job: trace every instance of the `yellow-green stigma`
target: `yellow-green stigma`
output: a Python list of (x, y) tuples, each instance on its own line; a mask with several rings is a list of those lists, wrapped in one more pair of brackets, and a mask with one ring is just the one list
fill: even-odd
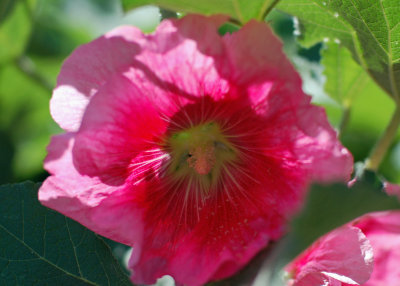
[(222, 169), (224, 164), (235, 160), (237, 154), (236, 150), (223, 134), (218, 124), (214, 122), (207, 122), (175, 133), (171, 135), (167, 142), (172, 158), (170, 169), (171, 172), (180, 177), (182, 176), (193, 175), (199, 176), (203, 180), (208, 181), (208, 185), (215, 183)]

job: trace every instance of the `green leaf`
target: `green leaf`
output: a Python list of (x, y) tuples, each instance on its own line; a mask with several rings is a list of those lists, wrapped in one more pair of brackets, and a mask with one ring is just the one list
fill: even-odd
[(0, 29), (0, 64), (5, 61), (12, 59), (20, 55), (24, 50), (29, 37), (30, 32), (32, 27), (31, 26), (30, 19), (28, 14), (27, 7), (20, 1), (15, 4), (13, 8), (11, 13), (1, 22)]
[(336, 13), (328, 9), (325, 1), (317, 0), (282, 0), (277, 6), (278, 9), (296, 17), (300, 21), (298, 29), (300, 43), (306, 47), (310, 47), (325, 39), (340, 39), (341, 43), (354, 52), (354, 41), (356, 41), (356, 35), (350, 24), (342, 18)]
[(325, 37), (338, 39), (351, 51), (353, 56), (384, 90), (398, 102), (400, 102), (400, 6), (398, 0), (362, 0), (364, 1), (344, 0), (340, 1), (336, 0), (285, 0), (277, 7), (299, 18), (304, 27), (304, 34), (308, 41), (316, 41), (321, 40)]
[(325, 45), (325, 49), (322, 50), (322, 60), (321, 62), (324, 67), (324, 74), (327, 78), (324, 88), (327, 94), (345, 108), (349, 108), (352, 102), (356, 96), (365, 92), (366, 83), (372, 80), (366, 72), (353, 59), (350, 52), (340, 43), (332, 42)]
[(11, 185), (4, 185), (0, 187), (0, 285), (131, 285), (130, 281), (112, 255), (109, 247), (95, 234), (79, 224), (62, 215), (44, 207), (37, 201), (37, 192), (40, 185), (28, 182)]
[(327, 49), (322, 50), (322, 63), (325, 69), (324, 73), (326, 80), (324, 88), (326, 93), (336, 100), (337, 104), (333, 104), (329, 102), (320, 102), (325, 108), (328, 116), (332, 124), (336, 126), (340, 131), (341, 140), (344, 144), (351, 152), (357, 161), (363, 161), (369, 154), (374, 144), (378, 139), (390, 120), (395, 108), (395, 103), (386, 93), (352, 58), (348, 50), (341, 45), (331, 41), (326, 43)]
[[(337, 104), (333, 104), (329, 102), (320, 102), (325, 108), (332, 124), (338, 127), (344, 110), (350, 109), (350, 116), (344, 136), (341, 138), (358, 160), (364, 160), (373, 144), (375, 142), (389, 122), (395, 107), (393, 100), (386, 96), (385, 92), (354, 60), (348, 50), (344, 48), (342, 44), (330, 41), (325, 44), (325, 49), (322, 50), (322, 58), (321, 63), (324, 67), (324, 75), (326, 79), (324, 87), (325, 92), (335, 100)], [(361, 157), (357, 154), (363, 154)]]
[(145, 5), (156, 5), (169, 10), (191, 13), (199, 13), (208, 15), (213, 14), (227, 14), (242, 23), (246, 22), (253, 18), (260, 20), (262, 20), (266, 15), (279, 0), (218, 0), (219, 1), (211, 0), (192, 1), (190, 0), (122, 0), (123, 7), (125, 11)]
[(384, 161), (381, 165), (379, 171), (385, 178), (388, 181), (395, 184), (399, 184), (400, 186), (400, 159), (399, 161), (400, 155), (400, 132), (398, 132), (398, 135), (396, 140), (393, 144)]
[[(51, 95), (51, 91), (45, 88), (30, 77), (19, 68), (17, 63), (12, 62), (9, 64), (0, 66), (0, 110), (0, 128), (13, 143), (14, 155), (12, 165), (6, 167), (13, 170), (13, 179), (19, 180), (33, 177), (43, 170), (42, 163), (46, 153), (45, 149), (51, 135), (60, 131), (60, 129), (50, 116), (48, 104)], [(52, 65), (41, 63), (46, 69), (58, 71), (60, 63), (57, 62)]]
[(14, 0), (4, 0), (0, 2), (0, 25), (2, 22), (12, 11), (15, 5), (16, 1)]
[(344, 0), (342, 4), (337, 1), (330, 1), (332, 9), (349, 22), (356, 31), (361, 46), (363, 63), (374, 78), (393, 98), (400, 102), (400, 6), (398, 0), (380, 0), (382, 1), (370, 0), (357, 1), (349, 0)]

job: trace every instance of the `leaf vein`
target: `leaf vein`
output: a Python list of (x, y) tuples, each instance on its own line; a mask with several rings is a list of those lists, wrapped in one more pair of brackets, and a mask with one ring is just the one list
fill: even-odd
[(76, 275), (60, 267), (42, 256), (33, 249), (18, 237), (12, 233), (6, 228), (1, 224), (0, 225), (0, 229), (1, 229), (7, 233), (29, 250), (33, 254), (39, 258), (37, 259), (39, 259), (47, 263), (57, 269), (76, 279), (81, 280), (91, 285), (98, 286), (100, 286), (99, 285), (88, 280), (83, 277), (76, 276)]
[(65, 222), (69, 237), (69, 239), (73, 248), (74, 255), (78, 270), (79, 273), (81, 277), (83, 276), (82, 273), (81, 268), (80, 266), (78, 256), (77, 258), (76, 248), (73, 242), (70, 231), (67, 219), (66, 218), (65, 216)]

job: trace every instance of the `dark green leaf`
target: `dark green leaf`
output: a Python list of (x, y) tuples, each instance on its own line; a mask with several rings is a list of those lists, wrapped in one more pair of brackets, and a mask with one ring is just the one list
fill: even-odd
[(13, 143), (6, 132), (0, 129), (0, 163), (1, 161), (0, 168), (0, 184), (8, 183), (11, 178), (12, 180), (12, 171), (10, 167), (12, 164), (13, 159), (14, 155), (14, 148)]
[(0, 285), (131, 285), (130, 281), (112, 255), (109, 247), (95, 234), (74, 221), (67, 218), (62, 215), (44, 207), (37, 201), (37, 192), (40, 185), (29, 182), (11, 185), (0, 186)]
[(156, 5), (169, 10), (183, 12), (207, 14), (207, 15), (214, 14), (226, 14), (242, 23), (246, 22), (253, 18), (260, 20), (262, 20), (266, 13), (271, 10), (274, 5), (279, 1), (277, 0), (253, 0), (249, 1), (245, 0), (218, 0), (220, 1), (210, 0), (195, 1), (187, 0), (122, 0), (123, 6), (125, 11), (145, 5)]

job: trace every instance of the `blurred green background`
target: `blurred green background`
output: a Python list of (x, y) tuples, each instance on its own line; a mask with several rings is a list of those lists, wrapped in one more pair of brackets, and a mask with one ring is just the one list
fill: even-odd
[[(111, 29), (122, 24), (136, 25), (146, 32), (151, 32), (161, 20), (159, 8), (148, 6), (124, 14), (118, 0), (1, 0), (0, 11), (0, 183), (15, 182), (25, 180), (41, 181), (48, 175), (43, 171), (42, 162), (46, 153), (45, 149), (51, 135), (62, 132), (49, 116), (49, 99), (63, 60), (78, 46), (90, 41)], [(330, 120), (335, 127), (339, 127), (343, 111), (339, 104), (330, 98), (324, 90), (325, 80), (324, 67), (321, 63), (321, 53), (330, 47), (334, 43), (319, 43), (306, 49), (298, 44), (301, 37), (297, 21), (291, 17), (278, 11), (273, 11), (267, 19), (284, 42), (286, 52), (298, 69), (304, 80), (304, 89), (314, 97), (314, 102), (325, 106)], [(394, 104), (372, 81), (368, 81), (355, 94), (348, 123), (341, 135), (342, 142), (352, 151), (356, 161), (363, 161), (386, 125), (394, 109)], [(396, 140), (381, 167), (382, 174), (390, 181), (400, 183), (400, 143), (398, 135)]]
[(51, 135), (62, 131), (52, 119), (49, 113), (49, 101), (63, 60), (78, 46), (88, 42), (115, 27), (124, 24), (129, 24), (138, 26), (145, 31), (151, 31), (160, 22), (159, 10), (155, 7), (150, 7), (138, 9), (127, 14), (123, 14), (119, 1), (106, 0), (0, 0), (0, 164), (0, 184), (25, 180), (41, 181), (48, 175), (43, 171), (42, 162), (46, 153), (45, 149)]

